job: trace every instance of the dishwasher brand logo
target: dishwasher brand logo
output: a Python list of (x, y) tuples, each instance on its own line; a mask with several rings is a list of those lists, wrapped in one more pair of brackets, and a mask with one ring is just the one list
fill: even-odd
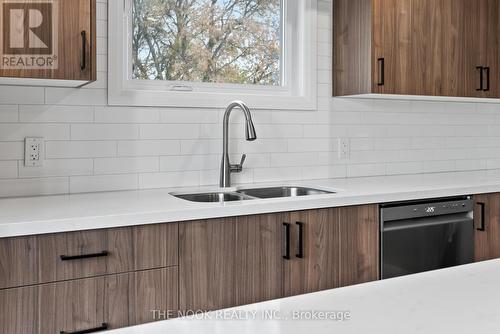
[(0, 35), (0, 53), (1, 57), (0, 68), (5, 69), (56, 69), (58, 65), (57, 59), (58, 41), (58, 32), (57, 1), (51, 0), (0, 0), (0, 16), (2, 31)]

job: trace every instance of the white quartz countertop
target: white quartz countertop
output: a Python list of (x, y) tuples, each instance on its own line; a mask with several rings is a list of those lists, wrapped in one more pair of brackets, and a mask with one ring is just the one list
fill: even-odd
[[(328, 179), (308, 181), (282, 182), (277, 184), (309, 186), (338, 192), (334, 194), (309, 196), (297, 198), (261, 199), (223, 203), (195, 203), (173, 197), (169, 192), (178, 191), (187, 192), (201, 189), (211, 191), (214, 187), (175, 189), (161, 189), (33, 197), (0, 199), (0, 238), (18, 236), (148, 224), (266, 213), (387, 202), (494, 192), (500, 192), (500, 170), (428, 174), (340, 179)], [(269, 186), (273, 183), (248, 185), (244, 187)]]
[[(157, 334), (174, 333), (178, 334), (205, 333), (230, 334), (236, 333), (297, 334), (301, 333), (328, 334), (334, 333), (351, 334), (488, 334), (498, 333), (500, 326), (500, 290), (497, 285), (500, 280), (500, 259), (446, 269), (342, 288), (255, 304), (208, 313), (203, 318), (190, 317), (158, 322), (106, 332), (110, 334)], [(306, 320), (313, 315), (322, 315), (331, 319), (317, 320)], [(273, 317), (265, 316), (273, 313)]]

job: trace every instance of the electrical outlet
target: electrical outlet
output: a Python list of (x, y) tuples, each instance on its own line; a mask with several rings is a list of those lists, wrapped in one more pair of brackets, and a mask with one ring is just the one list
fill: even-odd
[(349, 138), (339, 138), (338, 143), (338, 149), (339, 159), (344, 160), (345, 160), (349, 159), (350, 155), (350, 142)]
[(26, 137), (25, 140), (25, 167), (38, 167), (43, 165), (44, 147), (44, 139), (39, 137)]

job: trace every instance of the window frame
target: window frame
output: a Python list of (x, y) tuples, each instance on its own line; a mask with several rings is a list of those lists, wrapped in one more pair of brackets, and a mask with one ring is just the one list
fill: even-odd
[(282, 45), (286, 46), (282, 58), (282, 86), (216, 83), (161, 81), (132, 79), (132, 28), (132, 0), (118, 0), (108, 2), (108, 105), (146, 106), (223, 108), (232, 100), (243, 100), (254, 109), (280, 109), (315, 110), (317, 102), (317, 61), (316, 57), (317, 41), (316, 17), (317, 13), (317, 0), (282, 0), (287, 4), (284, 8)]

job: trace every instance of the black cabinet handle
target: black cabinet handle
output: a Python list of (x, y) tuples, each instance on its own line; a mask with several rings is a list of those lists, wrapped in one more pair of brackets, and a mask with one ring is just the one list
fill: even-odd
[(73, 256), (65, 255), (60, 255), (60, 259), (63, 261), (77, 260), (82, 259), (93, 258), (100, 257), (104, 257), (109, 255), (109, 252), (107, 251), (101, 251), (103, 252), (87, 254), (77, 255), (71, 255)]
[(296, 255), (297, 258), (302, 258), (304, 257), (303, 240), (303, 236), (304, 224), (301, 222), (296, 222), (296, 224), (298, 227), (298, 252)]
[(484, 67), (484, 70), (486, 74), (486, 88), (483, 89), (483, 91), (489, 91), (490, 89), (490, 67)]
[(379, 70), (379, 82), (376, 84), (379, 86), (384, 86), (385, 84), (385, 58), (378, 58)]
[(284, 259), (289, 260), (290, 260), (290, 247), (291, 229), (291, 225), (288, 223), (283, 223), (283, 225), (285, 228), (285, 254), (283, 257)]
[(483, 91), (484, 85), (484, 73), (483, 69), (485, 69), (481, 66), (477, 66), (476, 68), (479, 72), (480, 78), (480, 84), (479, 88), (476, 89), (476, 91)]
[(476, 229), (479, 231), (485, 231), (485, 203), (479, 202), (477, 202), (477, 204), (480, 208), (481, 215), (480, 226)]
[(93, 333), (106, 330), (108, 329), (108, 324), (106, 323), (102, 323), (102, 325), (98, 327), (94, 328), (76, 331), (71, 332), (61, 331), (60, 330), (60, 334), (84, 334)]
[(86, 57), (87, 49), (86, 51), (87, 45), (86, 31), (82, 31), (81, 34), (81, 40), (82, 44), (81, 51), (81, 58), (80, 67), (83, 72), (86, 68)]

